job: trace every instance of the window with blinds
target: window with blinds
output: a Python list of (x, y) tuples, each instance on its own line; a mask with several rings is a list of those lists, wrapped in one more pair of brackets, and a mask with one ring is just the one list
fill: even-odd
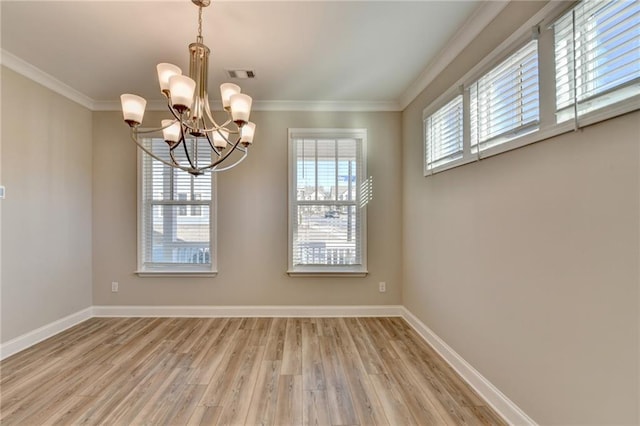
[[(139, 240), (139, 272), (193, 273), (214, 272), (215, 268), (214, 209), (214, 172), (195, 177), (184, 171), (167, 166), (142, 153), (140, 161)], [(168, 146), (163, 139), (147, 139), (144, 146), (165, 159), (168, 155)], [(176, 149), (173, 154), (178, 161), (186, 160), (184, 151)], [(201, 156), (210, 155), (210, 148), (203, 143), (200, 160), (208, 161)]]
[(425, 129), (425, 151), (426, 171), (431, 170), (436, 167), (458, 160), (463, 157), (463, 95), (459, 95), (425, 119), (424, 125)]
[(558, 121), (561, 122), (640, 94), (640, 2), (624, 0), (606, 1), (586, 1), (581, 2), (554, 23), (556, 78), (556, 104)]
[(640, 109), (640, 0), (584, 0), (577, 2), (548, 2), (521, 27), (467, 72), (423, 110), (424, 138), (424, 172), (426, 176), (493, 156)]
[(532, 40), (525, 45), (504, 61), (489, 71), (470, 86), (470, 109), (471, 151), (483, 150), (508, 141), (516, 137), (538, 130), (539, 119), (538, 40)]
[(289, 135), (290, 165), (289, 260), (289, 273), (366, 273), (366, 207), (360, 207), (361, 189), (366, 173), (365, 155), (366, 130), (290, 129)]

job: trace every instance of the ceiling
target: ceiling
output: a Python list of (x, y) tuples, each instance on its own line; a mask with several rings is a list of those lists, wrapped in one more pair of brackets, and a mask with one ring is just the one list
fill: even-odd
[[(397, 103), (446, 44), (480, 7), (481, 1), (217, 1), (203, 10), (203, 40), (212, 50), (209, 80), (210, 98), (219, 99), (217, 88), (220, 83), (230, 80), (225, 69), (250, 69), (255, 71), (256, 79), (236, 81), (256, 101), (272, 102)], [(98, 103), (118, 103), (120, 93), (136, 93), (152, 101), (163, 100), (158, 88), (155, 67), (158, 62), (172, 62), (187, 72), (188, 44), (195, 40), (197, 29), (197, 8), (189, 1), (3, 1), (1, 5), (1, 43), (3, 51), (19, 58)]]

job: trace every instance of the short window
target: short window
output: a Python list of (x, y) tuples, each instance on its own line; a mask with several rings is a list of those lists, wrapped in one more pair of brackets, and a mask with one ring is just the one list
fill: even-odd
[(304, 273), (366, 274), (366, 208), (361, 201), (361, 186), (366, 175), (365, 167), (366, 130), (318, 129), (289, 129), (290, 170), (289, 185), (289, 274)]
[(634, 96), (640, 94), (640, 1), (583, 1), (559, 19), (554, 26), (556, 74), (556, 103), (558, 123), (573, 118), (575, 113), (579, 116)]
[(463, 155), (463, 96), (458, 94), (455, 98), (426, 118), (424, 125), (425, 127), (425, 141), (426, 147), (425, 152), (426, 170), (428, 171), (434, 168), (460, 159)]
[[(209, 173), (195, 177), (186, 172), (160, 163), (144, 153), (140, 153), (139, 245), (139, 273), (191, 273), (198, 274), (215, 272), (215, 246), (214, 194), (215, 173)], [(146, 148), (162, 157), (168, 156), (168, 145), (161, 139), (145, 139), (144, 143)], [(177, 149), (174, 154), (179, 162), (181, 154)], [(201, 153), (210, 152), (204, 145)]]
[(481, 151), (538, 129), (539, 119), (538, 44), (536, 40), (532, 40), (504, 61), (483, 76), (470, 86), (470, 92), (471, 151), (475, 153), (479, 146)]

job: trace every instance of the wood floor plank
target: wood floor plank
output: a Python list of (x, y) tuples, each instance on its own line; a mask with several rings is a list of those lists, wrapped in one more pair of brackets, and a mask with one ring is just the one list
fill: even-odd
[(300, 318), (288, 318), (287, 321), (281, 369), (283, 375), (301, 375), (302, 339), (302, 329), (301, 331), (302, 322)]
[(404, 320), (397, 318), (93, 318), (0, 362), (0, 424), (5, 425), (131, 425), (146, 424), (195, 425), (233, 424), (270, 425), (465, 425), (504, 425), (503, 421)]
[(309, 321), (301, 323), (301, 365), (303, 385), (303, 390), (324, 390), (326, 386), (324, 372), (317, 331), (317, 326), (314, 322)]
[(331, 422), (329, 414), (329, 410), (326, 393), (326, 390), (303, 390), (303, 425), (324, 426), (331, 425)]
[(211, 426), (216, 425), (219, 417), (223, 407), (211, 406), (206, 406), (198, 405), (189, 419), (187, 423), (188, 426)]
[(199, 405), (218, 406), (222, 406), (222, 402), (226, 396), (226, 392), (232, 385), (242, 362), (242, 355), (246, 349), (251, 330), (243, 329), (239, 328), (235, 333), (231, 344), (226, 350), (214, 373), (209, 382), (204, 395)]
[(301, 375), (281, 375), (278, 390), (277, 404), (274, 424), (284, 426), (294, 426), (301, 425), (303, 421), (302, 392), (302, 384)]
[(337, 324), (335, 329), (336, 347), (336, 354), (341, 364), (353, 398), (354, 407), (356, 410), (360, 424), (388, 425), (389, 424), (384, 412), (383, 408), (373, 387), (348, 328), (342, 319), (336, 319)]
[(248, 340), (249, 344), (242, 355), (242, 361), (239, 367), (232, 384), (226, 391), (226, 396), (222, 404), (223, 410), (218, 420), (218, 424), (223, 425), (231, 425), (244, 424), (249, 411), (251, 401), (258, 377), (260, 364), (264, 351), (264, 346), (256, 346), (249, 343), (257, 341), (256, 336), (262, 332), (259, 328), (255, 328)]
[[(448, 414), (444, 408), (438, 405), (436, 398), (431, 395), (431, 390), (422, 388), (415, 380), (411, 372), (404, 368), (390, 341), (386, 340), (380, 340), (376, 337), (374, 337), (376, 347), (378, 348), (385, 370), (397, 383), (402, 384), (397, 389), (402, 399), (407, 406), (413, 417), (417, 420), (419, 424), (432, 425), (454, 425), (453, 419)], [(363, 320), (365, 327), (373, 336), (377, 335), (379, 337), (380, 330), (378, 330), (379, 322), (374, 318), (368, 318)]]
[(350, 391), (343, 368), (335, 354), (337, 353), (337, 347), (334, 336), (319, 337), (320, 347), (326, 383), (327, 402), (331, 419), (333, 425), (343, 425), (358, 424), (358, 420)]
[(405, 402), (399, 389), (399, 385), (393, 378), (386, 374), (371, 374), (369, 378), (373, 387), (377, 394), (384, 412), (390, 425), (416, 425), (420, 424), (413, 416), (410, 410)]
[[(270, 425), (274, 423), (279, 384), (281, 361), (277, 361), (263, 360), (258, 375), (258, 377), (246, 420), (246, 424), (255, 425)], [(266, 357), (266, 350), (263, 359)]]
[(287, 321), (287, 318), (274, 318), (268, 332), (265, 350), (264, 360), (275, 361), (282, 361)]

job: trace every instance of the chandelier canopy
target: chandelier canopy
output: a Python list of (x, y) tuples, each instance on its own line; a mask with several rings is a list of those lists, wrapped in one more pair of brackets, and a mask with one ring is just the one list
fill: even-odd
[[(220, 87), (223, 108), (226, 113), (225, 121), (220, 124), (214, 120), (207, 95), (208, 77), (208, 66), (210, 50), (203, 42), (202, 31), (202, 9), (210, 4), (210, 0), (191, 0), (198, 8), (198, 34), (195, 42), (189, 45), (190, 62), (189, 67), (189, 76), (182, 75), (180, 67), (167, 63), (161, 63), (156, 66), (161, 93), (166, 97), (168, 108), (173, 118), (161, 121), (161, 127), (143, 130), (140, 128), (145, 110), (147, 100), (134, 94), (122, 94), (121, 99), (124, 120), (130, 127), (132, 139), (142, 150), (155, 159), (171, 167), (183, 170), (195, 176), (200, 175), (209, 170), (213, 172), (228, 170), (238, 164), (246, 158), (255, 133), (255, 124), (249, 121), (252, 100), (250, 96), (241, 93), (240, 87), (232, 83), (224, 83)], [(141, 136), (161, 132), (168, 147), (168, 156), (164, 158), (143, 143)], [(207, 153), (197, 151), (205, 146)], [(177, 157), (174, 150), (183, 150)]]

